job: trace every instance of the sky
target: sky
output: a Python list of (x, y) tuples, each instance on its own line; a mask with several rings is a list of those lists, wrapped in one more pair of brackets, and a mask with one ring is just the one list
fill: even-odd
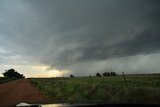
[(98, 72), (100, 73), (114, 71), (119, 74), (124, 71), (126, 74), (143, 73), (160, 73), (160, 0), (0, 0), (0, 73), (2, 73), (6, 70), (12, 68), (28, 77), (45, 77), (68, 76), (73, 73), (76, 76), (86, 76), (90, 74), (94, 75)]

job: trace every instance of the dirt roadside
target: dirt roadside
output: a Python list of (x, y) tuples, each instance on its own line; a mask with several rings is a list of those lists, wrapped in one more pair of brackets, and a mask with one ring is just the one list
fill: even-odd
[(42, 94), (42, 93), (35, 89), (35, 87), (33, 87), (30, 83), (28, 79), (21, 79), (19, 80), (18, 80), (2, 84), (0, 84), (0, 107), (13, 107), (17, 104), (21, 102), (30, 103), (44, 103), (48, 102), (48, 98)]

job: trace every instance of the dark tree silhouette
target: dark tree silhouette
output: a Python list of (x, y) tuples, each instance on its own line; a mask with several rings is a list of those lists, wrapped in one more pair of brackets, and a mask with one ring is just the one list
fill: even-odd
[(101, 77), (101, 74), (100, 73), (96, 73), (96, 76)]
[(10, 70), (6, 70), (4, 71), (6, 72), (2, 73), (4, 77), (15, 78), (26, 78), (23, 76), (24, 75), (19, 73), (13, 69), (8, 69)]
[(106, 72), (101, 75), (105, 76), (109, 76), (109, 74), (110, 73)]
[(101, 75), (105, 76), (114, 76), (118, 75), (114, 72), (106, 72)]
[(74, 77), (74, 75), (72, 74), (70, 74), (70, 77)]
[(116, 73), (115, 72), (111, 72), (110, 75), (111, 76), (116, 76)]

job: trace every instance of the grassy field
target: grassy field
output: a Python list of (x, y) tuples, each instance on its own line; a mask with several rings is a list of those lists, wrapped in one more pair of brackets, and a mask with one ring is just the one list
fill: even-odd
[(156, 104), (160, 104), (160, 74), (149, 74), (147, 75), (126, 75), (126, 78), (128, 86), (126, 86), (123, 76), (102, 77), (91, 77), (93, 78), (87, 77), (77, 77), (71, 78), (67, 77), (51, 78), (31, 78), (30, 80), (32, 84), (40, 90), (47, 96), (50, 98), (53, 103), (139, 103)]

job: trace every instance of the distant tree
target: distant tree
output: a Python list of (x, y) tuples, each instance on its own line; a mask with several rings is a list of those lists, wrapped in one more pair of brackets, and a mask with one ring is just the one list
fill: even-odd
[(110, 75), (111, 76), (115, 76), (118, 75), (114, 72), (111, 72)]
[(105, 72), (101, 75), (105, 76), (109, 76), (108, 73), (109, 72)]
[(72, 74), (70, 74), (71, 79), (73, 77), (75, 76)]
[(101, 75), (105, 76), (114, 76), (118, 75), (114, 72), (106, 72)]
[(26, 78), (23, 76), (24, 75), (19, 73), (13, 69), (8, 69), (10, 70), (6, 70), (4, 71), (6, 72), (2, 73), (4, 77), (15, 78)]
[(101, 74), (100, 73), (96, 73), (96, 76), (101, 77)]

